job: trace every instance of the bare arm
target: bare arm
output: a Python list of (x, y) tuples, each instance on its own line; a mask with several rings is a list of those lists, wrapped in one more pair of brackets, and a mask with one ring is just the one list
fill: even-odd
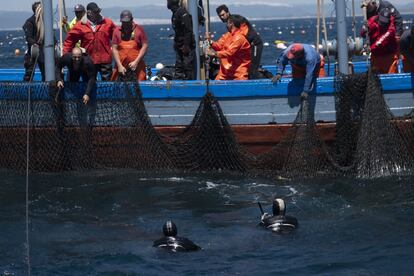
[(126, 69), (122, 64), (120, 60), (119, 52), (118, 49), (118, 45), (114, 44), (112, 46), (112, 50), (114, 58), (115, 61), (117, 65), (118, 71), (120, 74), (124, 74), (126, 73)]

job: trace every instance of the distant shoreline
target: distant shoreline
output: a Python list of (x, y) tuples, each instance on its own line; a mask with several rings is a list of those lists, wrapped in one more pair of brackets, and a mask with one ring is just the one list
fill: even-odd
[[(136, 21), (139, 24), (144, 26), (147, 25), (166, 25), (171, 24), (171, 19), (166, 19), (140, 18), (142, 19), (137, 18)], [(277, 21), (291, 19), (315, 19), (318, 17), (314, 16), (300, 16), (296, 17), (278, 17), (256, 18), (249, 18), (250, 21)], [(0, 26), (0, 31), (17, 31), (22, 30), (21, 27), (11, 28), (1, 28)], [(211, 22), (215, 23), (220, 21), (216, 16), (212, 16), (211, 18)], [(413, 12), (408, 12), (406, 13), (402, 12), (401, 15), (408, 14), (414, 14)], [(110, 18), (116, 23), (119, 24), (119, 22), (113, 18), (109, 17)], [(363, 16), (361, 15), (357, 15), (355, 16), (359, 18)], [(329, 18), (335, 18), (333, 17), (326, 17)], [(347, 18), (351, 18), (349, 15)], [(54, 29), (57, 29), (56, 25)]]

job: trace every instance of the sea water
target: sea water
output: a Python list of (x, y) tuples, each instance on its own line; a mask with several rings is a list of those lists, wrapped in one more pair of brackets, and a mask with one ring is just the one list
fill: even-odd
[[(366, 181), (346, 178), (305, 180), (277, 180), (209, 173), (188, 174), (177, 173), (140, 172), (125, 170), (112, 170), (53, 174), (31, 174), (29, 179), (30, 247), (30, 262), (33, 275), (246, 275), (414, 275), (414, 189), (412, 177), (397, 177)], [(25, 275), (27, 271), (25, 223), (25, 176), (0, 170), (0, 275)], [(274, 64), (279, 52), (272, 43), (276, 39), (294, 42), (315, 43), (315, 19), (253, 21), (268, 46), (264, 48), (262, 64)], [(284, 198), (287, 204), (287, 213), (298, 218), (300, 227), (294, 233), (287, 235), (276, 235), (257, 226), (261, 214), (256, 202), (261, 202), (267, 212), (271, 212), (271, 202), (274, 197)], [(150, 49), (145, 59), (150, 66), (158, 62), (173, 64), (175, 58), (171, 39), (172, 31), (169, 25), (144, 26), (149, 38)], [(162, 224), (170, 218), (178, 225), (178, 234), (189, 238), (203, 248), (200, 252), (176, 254), (167, 253), (152, 247), (152, 242), (162, 236)], [(0, 31), (0, 68), (22, 68), (22, 56), (14, 57), (14, 48), (24, 49), (23, 31)], [(224, 29), (224, 24), (214, 23), (217, 38)]]
[[(30, 241), (31, 267), (33, 275), (163, 275), (167, 274), (190, 275), (388, 275), (408, 275), (414, 273), (413, 253), (414, 249), (414, 188), (411, 177), (397, 177), (366, 181), (342, 178), (334, 179), (317, 179), (304, 181), (259, 179), (223, 174), (202, 173), (196, 174), (138, 172), (121, 170), (82, 173), (34, 174), (30, 175)], [(0, 275), (23, 275), (27, 272), (25, 241), (25, 176), (3, 173), (0, 189)], [(292, 234), (278, 235), (259, 227), (260, 213), (257, 202), (261, 202), (266, 212), (271, 212), (271, 202), (274, 197), (284, 198), (287, 204), (287, 214), (296, 217), (300, 227)], [(168, 253), (152, 247), (153, 241), (161, 237), (163, 223), (171, 218), (177, 226), (179, 235), (187, 237), (203, 248), (200, 252), (189, 253)]]
[[(296, 42), (315, 44), (316, 38), (316, 20), (312, 18), (305, 19), (275, 20), (264, 20), (251, 22), (260, 34), (265, 44), (262, 56), (262, 64), (267, 65), (274, 65), (281, 50), (276, 48), (275, 41), (278, 40), (285, 41), (286, 45)], [(174, 33), (171, 25), (143, 25), (144, 29), (148, 37), (149, 43), (149, 50), (145, 57), (146, 64), (155, 67), (155, 64), (160, 62), (166, 65), (172, 65), (175, 61), (175, 53), (173, 47), (173, 37)], [(23, 68), (23, 56), (26, 48), (23, 30), (8, 31), (4, 30), (0, 32), (0, 68)], [(212, 32), (216, 41), (226, 29), (225, 24), (218, 22), (211, 23), (211, 34)], [(328, 31), (328, 39), (334, 39), (336, 30), (334, 20), (330, 18), (327, 25)], [(358, 33), (363, 18), (359, 18), (356, 20)], [(349, 36), (353, 35), (351, 25), (349, 20), (348, 29)], [(15, 55), (15, 49), (19, 49), (21, 53), (17, 58)], [(414, 15), (405, 15), (404, 18), (408, 19), (412, 19)], [(60, 38), (57, 32), (55, 37)], [(199, 34), (204, 35), (204, 30)], [(322, 32), (320, 37), (323, 38)], [(138, 24), (140, 19), (137, 19)]]

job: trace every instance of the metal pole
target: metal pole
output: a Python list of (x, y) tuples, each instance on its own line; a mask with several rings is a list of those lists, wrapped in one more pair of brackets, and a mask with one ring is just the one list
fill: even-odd
[(43, 18), (45, 34), (44, 43), (44, 47), (45, 69), (45, 80), (48, 82), (55, 81), (55, 64), (54, 45), (54, 41), (53, 18), (53, 7), (52, 0), (43, 0)]
[(210, 9), (209, 0), (204, 0), (204, 13), (206, 21), (205, 22), (206, 33), (210, 33)]
[(64, 55), (63, 54), (63, 28), (62, 24), (63, 18), (62, 12), (63, 6), (62, 0), (59, 0), (58, 4), (59, 14), (59, 34), (60, 52), (60, 56)]
[(320, 21), (321, 13), (320, 0), (317, 0), (317, 25), (316, 27), (317, 31), (316, 38), (316, 42), (315, 46), (317, 50), (319, 50), (320, 36)]
[(197, 5), (198, 0), (188, 0), (188, 11), (192, 16), (193, 29), (193, 33), (195, 38), (196, 49), (195, 50), (196, 60), (196, 64), (197, 80), (200, 80), (200, 53), (199, 38), (199, 34), (198, 13), (198, 3)]
[(336, 0), (335, 3), (336, 9), (336, 13), (337, 23), (336, 21), (337, 29), (338, 52), (339, 72), (343, 74), (349, 74), (348, 65), (348, 47), (347, 43), (346, 14), (346, 7), (345, 0)]

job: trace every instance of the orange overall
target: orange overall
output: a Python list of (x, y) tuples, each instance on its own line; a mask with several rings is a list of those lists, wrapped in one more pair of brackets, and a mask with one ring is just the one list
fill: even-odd
[[(135, 40), (136, 39), (132, 39), (128, 41), (121, 40), (119, 44), (118, 45), (118, 49), (120, 61), (124, 67), (128, 69), (129, 67), (129, 63), (133, 62), (133, 61), (138, 57), (140, 50), (137, 43)], [(138, 64), (138, 65), (135, 71), (136, 72), (137, 80), (142, 81), (146, 80), (146, 74), (145, 69), (146, 65), (142, 59)], [(116, 67), (111, 78), (111, 80), (116, 80), (118, 77), (119, 72)]]
[[(295, 64), (291, 63), (292, 71), (292, 78), (302, 79), (306, 77), (306, 67), (299, 66)], [(315, 69), (314, 74), (315, 77), (324, 77), (324, 75), (322, 76), (321, 75), (320, 71), (321, 67), (324, 68), (320, 65), (318, 63)]]
[(236, 29), (231, 32), (225, 33), (217, 42), (213, 42), (212, 48), (217, 51), (217, 55), (220, 60), (220, 70), (217, 76), (216, 75), (216, 80), (248, 80), (248, 72), (251, 61), (250, 54), (250, 44), (242, 33), (240, 29)]

